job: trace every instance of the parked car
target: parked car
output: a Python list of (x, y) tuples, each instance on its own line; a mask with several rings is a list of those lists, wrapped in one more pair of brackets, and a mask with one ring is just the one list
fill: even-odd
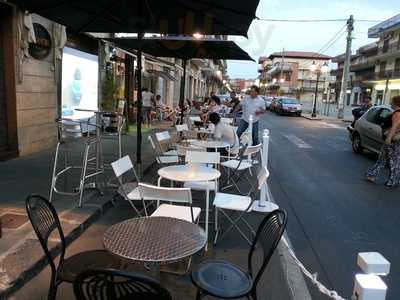
[(375, 106), (371, 108), (365, 113), (355, 122), (354, 127), (351, 125), (347, 127), (352, 145), (353, 151), (356, 153), (362, 153), (364, 149), (377, 153), (380, 153), (380, 150), (384, 142), (383, 138), (382, 129), (380, 124), (382, 119), (383, 119), (392, 113), (393, 111), (391, 107), (387, 105), (382, 105), (378, 106)]
[(281, 115), (286, 114), (295, 114), (299, 116), (301, 116), (302, 110), (302, 106), (300, 102), (300, 100), (293, 98), (279, 98), (275, 107), (275, 111), (279, 114)]

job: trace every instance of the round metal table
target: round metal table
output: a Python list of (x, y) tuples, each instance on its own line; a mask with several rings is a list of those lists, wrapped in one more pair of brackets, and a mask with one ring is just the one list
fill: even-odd
[(175, 262), (179, 260), (190, 256), (201, 250), (205, 245), (207, 240), (206, 235), (203, 229), (197, 225), (183, 220), (166, 217), (141, 217), (127, 220), (112, 226), (104, 233), (103, 243), (107, 250), (121, 257), (135, 261), (161, 264), (162, 263)]
[(203, 148), (211, 148), (215, 149), (222, 148), (226, 148), (230, 147), (230, 144), (226, 142), (222, 141), (213, 140), (209, 141), (205, 140), (195, 140), (190, 143), (194, 146), (195, 146)]
[[(206, 192), (206, 216), (205, 229), (206, 237), (208, 240), (209, 206), (209, 196), (210, 198), (209, 184), (207, 184), (211, 181), (215, 181), (216, 186), (215, 191), (217, 192), (218, 188), (218, 184), (217, 180), (222, 174), (216, 169), (196, 164), (189, 164), (185, 165), (179, 165), (169, 166), (159, 169), (158, 172), (159, 177), (158, 182), (159, 187), (163, 178), (171, 181), (186, 182), (206, 182), (207, 189)], [(207, 243), (205, 249), (207, 252)]]

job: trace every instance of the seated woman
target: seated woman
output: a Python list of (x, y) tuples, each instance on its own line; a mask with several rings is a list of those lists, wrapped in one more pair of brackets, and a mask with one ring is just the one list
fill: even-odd
[(208, 122), (209, 120), (209, 115), (212, 113), (219, 113), (221, 109), (221, 102), (219, 97), (214, 95), (210, 98), (208, 106), (208, 111), (204, 114), (202, 118), (204, 122)]
[[(215, 140), (220, 140), (225, 142), (230, 145), (230, 149), (235, 149), (239, 148), (239, 139), (236, 133), (236, 130), (231, 126), (222, 122), (221, 123), (221, 118), (219, 114), (214, 112), (209, 115), (209, 120), (215, 127), (213, 136)], [(221, 154), (227, 156), (228, 154), (227, 150), (225, 149), (221, 149)]]

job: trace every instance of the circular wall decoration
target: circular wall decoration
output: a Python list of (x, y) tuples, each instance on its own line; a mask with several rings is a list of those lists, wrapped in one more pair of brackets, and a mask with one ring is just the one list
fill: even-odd
[(52, 46), (52, 42), (51, 37), (49, 33), (45, 27), (38, 23), (33, 23), (34, 30), (36, 39), (36, 43), (30, 43), (29, 46), (29, 53), (32, 57), (36, 59), (41, 60), (47, 57), (49, 54), (51, 50)]

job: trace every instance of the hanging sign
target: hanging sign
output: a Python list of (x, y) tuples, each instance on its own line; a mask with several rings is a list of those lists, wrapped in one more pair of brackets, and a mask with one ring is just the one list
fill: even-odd
[(38, 23), (33, 23), (34, 30), (36, 39), (36, 43), (30, 43), (29, 46), (29, 53), (32, 57), (36, 59), (41, 60), (45, 59), (50, 53), (52, 46), (51, 36), (45, 27)]

